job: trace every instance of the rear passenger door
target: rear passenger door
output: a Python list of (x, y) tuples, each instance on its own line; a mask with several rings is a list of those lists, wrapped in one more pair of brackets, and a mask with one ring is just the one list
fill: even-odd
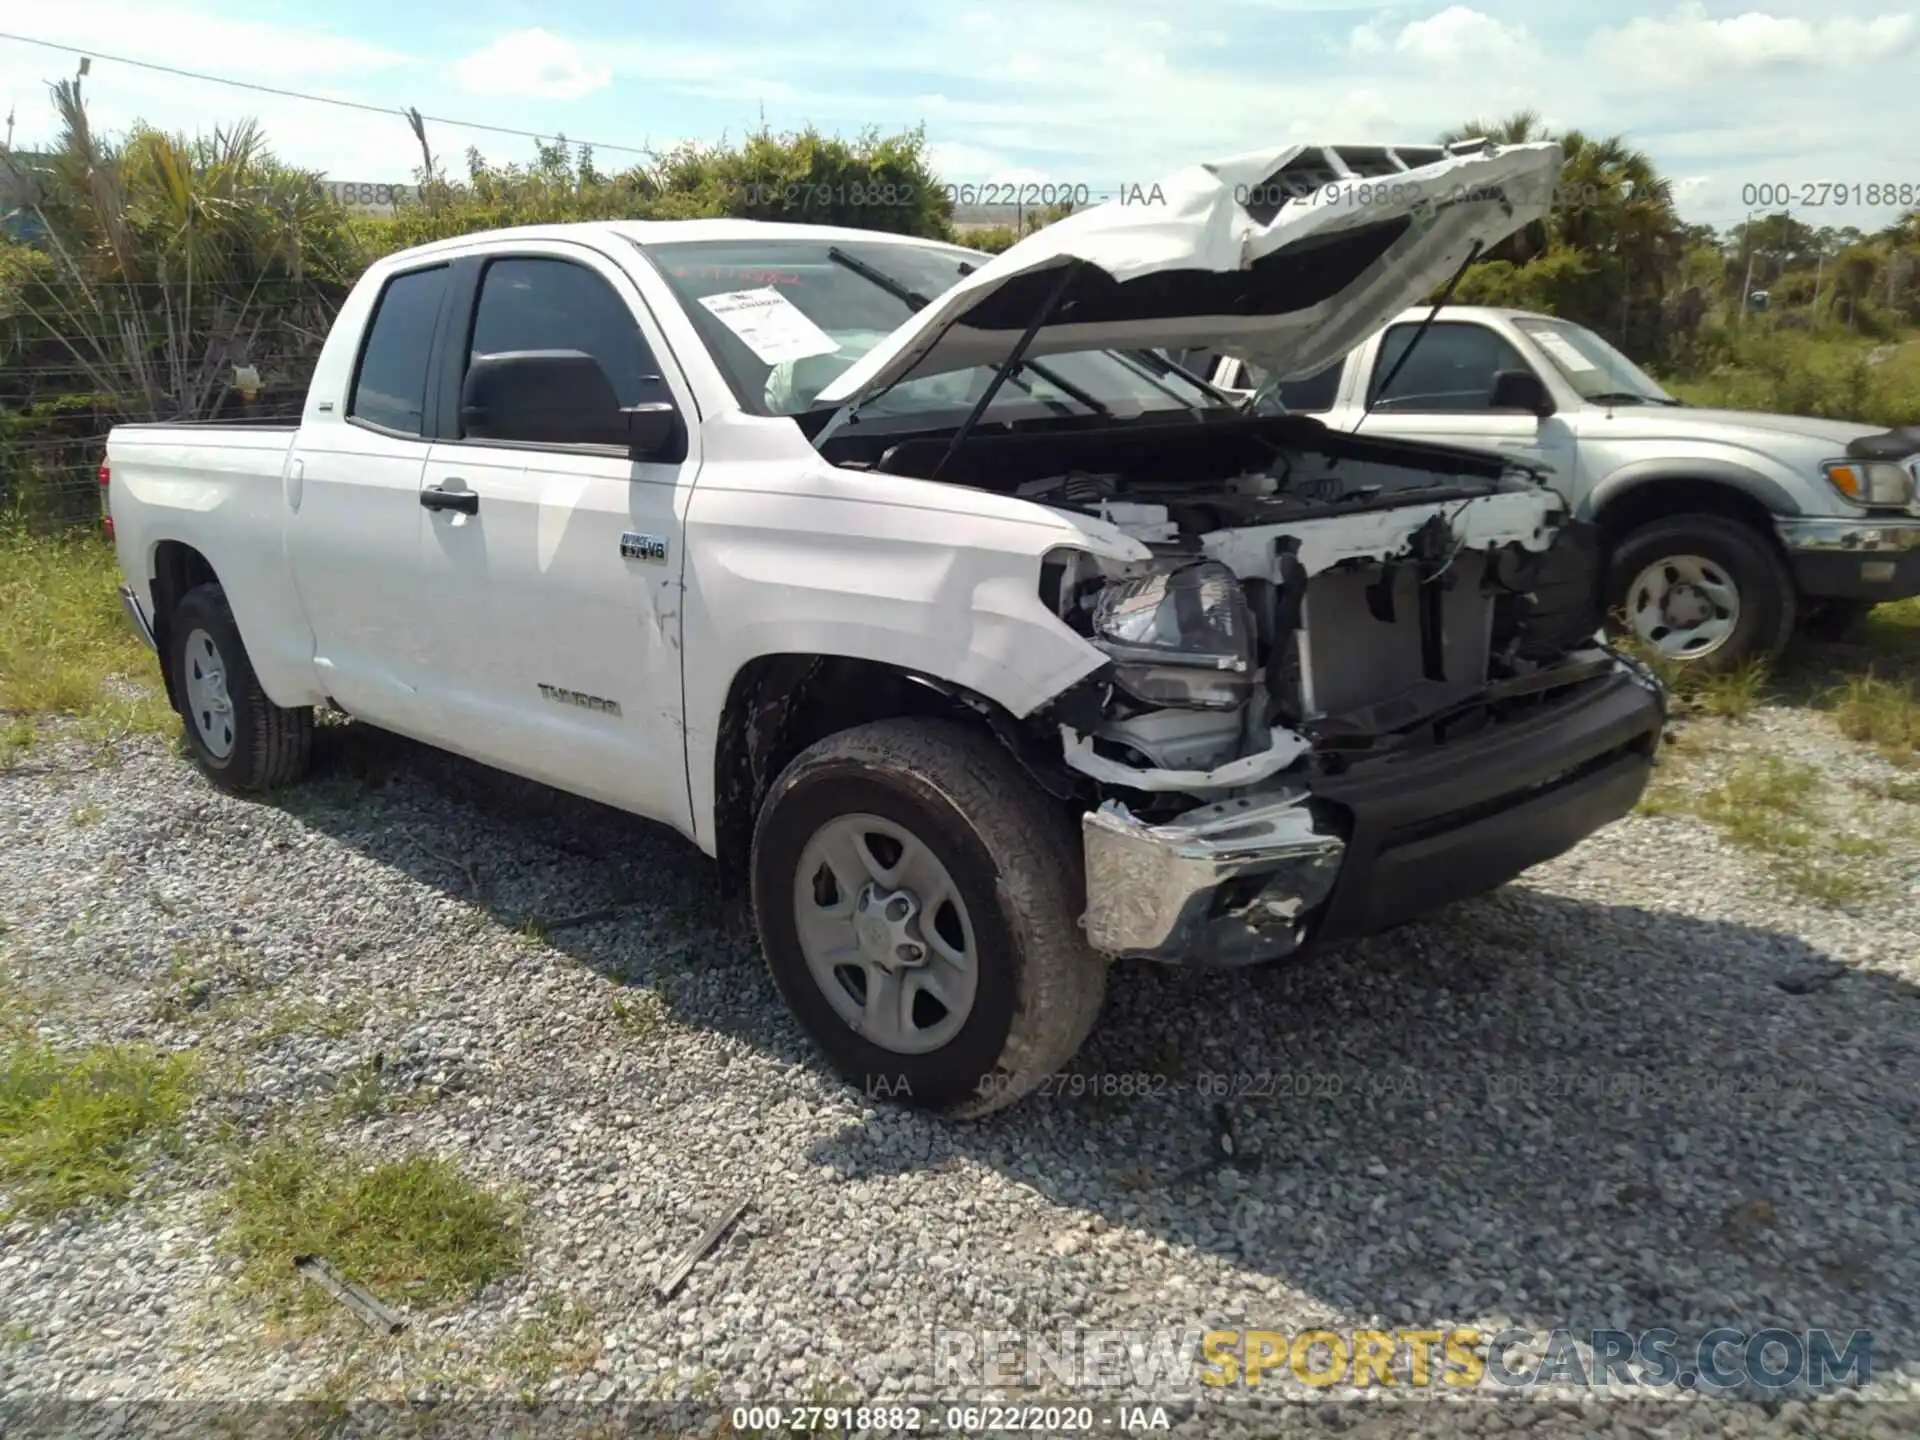
[[(443, 743), (488, 763), (686, 829), (690, 823), (682, 718), (680, 639), (681, 520), (697, 464), (698, 420), (693, 401), (633, 280), (605, 255), (567, 241), (532, 242), (462, 261), (443, 374), (439, 431), (420, 479), (421, 495), (471, 492), (471, 511), (426, 508), (418, 623), (430, 650), (430, 682), (446, 718)], [(678, 406), (689, 438), (685, 459), (635, 461), (619, 447), (586, 442), (528, 443), (468, 437), (458, 399), (466, 368), (476, 355), (540, 350), (580, 350), (594, 359), (624, 406), (670, 399)]]
[(453, 266), (443, 262), (397, 272), (387, 280), (375, 301), (345, 393), (313, 397), (283, 480), (287, 563), (313, 633), (315, 663), (321, 688), (349, 713), (377, 724), (430, 739), (435, 717), (418, 688), (418, 650), (406, 612), (424, 524), (418, 493), (430, 446), (430, 373), (442, 311), (449, 292)]

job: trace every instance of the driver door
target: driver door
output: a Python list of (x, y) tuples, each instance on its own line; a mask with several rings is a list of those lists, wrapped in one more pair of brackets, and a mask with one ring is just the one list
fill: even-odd
[(475, 437), (473, 419), (450, 375), (440, 434), (426, 457), (420, 499), (427, 512), (418, 639), (443, 717), (444, 745), (492, 765), (686, 829), (691, 824), (682, 729), (681, 632), (682, 519), (698, 462), (692, 400), (633, 281), (608, 258), (565, 242), (532, 242), (472, 259), (462, 294), (469, 308), (449, 331), (450, 368), (462, 380), (476, 355), (561, 350), (592, 356), (623, 407), (669, 399), (680, 409), (683, 457), (638, 458), (605, 443)]

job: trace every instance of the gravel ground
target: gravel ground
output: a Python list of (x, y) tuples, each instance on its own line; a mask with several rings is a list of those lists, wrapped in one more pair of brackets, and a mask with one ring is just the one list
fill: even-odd
[[(1694, 819), (1634, 817), (1493, 896), (1301, 965), (1230, 976), (1123, 967), (1082, 1060), (1013, 1112), (964, 1128), (901, 1111), (833, 1081), (786, 1016), (755, 951), (719, 931), (708, 862), (668, 833), (351, 726), (324, 727), (316, 779), (268, 804), (220, 796), (159, 740), (125, 745), (113, 765), (88, 768), (87, 747), (52, 736), (0, 782), (0, 976), (33, 999), (53, 1041), (136, 1040), (199, 1050), (209, 1079), (177, 1154), (151, 1165), (128, 1206), (0, 1231), (0, 1400), (465, 1396), (768, 1401), (850, 1391), (871, 1401), (992, 1396), (986, 1377), (936, 1370), (934, 1332), (1326, 1327), (1669, 1328), (1873, 1331), (1871, 1404), (1606, 1404), (1575, 1413), (1528, 1398), (1416, 1407), (1293, 1406), (1361, 1433), (1570, 1424), (1586, 1433), (1913, 1433), (1920, 1382), (1915, 1124), (1920, 1112), (1920, 809), (1864, 793), (1896, 772), (1807, 712), (1774, 709), (1718, 731), (1705, 750), (1751, 747), (1820, 764), (1836, 809), (1890, 843), (1887, 895), (1847, 911), (1794, 900), (1758, 862)], [(335, 1135), (380, 1156), (432, 1151), (528, 1206), (527, 1270), (391, 1339), (370, 1339), (347, 1320), (289, 1332), (266, 1324), (231, 1292), (235, 1265), (209, 1207), (227, 1151), (330, 1096), (377, 1056), (402, 1105), (330, 1121)], [(1157, 1379), (1077, 1392), (1044, 1373), (1019, 1398), (1164, 1401), (1184, 1433), (1220, 1433), (1219, 1391)], [(656, 1269), (738, 1195), (753, 1204), (670, 1302), (651, 1292)], [(509, 1361), (503, 1338), (560, 1302), (581, 1317), (555, 1355)], [(1241, 1160), (1219, 1164), (1213, 1098), (1225, 1090)]]

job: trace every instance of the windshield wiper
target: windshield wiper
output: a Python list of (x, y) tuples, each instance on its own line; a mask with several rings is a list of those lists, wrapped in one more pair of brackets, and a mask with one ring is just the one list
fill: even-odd
[(1608, 405), (1631, 404), (1647, 404), (1678, 405), (1680, 401), (1647, 395), (1639, 392), (1621, 391), (1612, 391), (1584, 397), (1589, 403)]
[[(837, 246), (830, 246), (827, 252), (829, 260), (861, 276), (909, 306), (911, 311), (918, 312), (932, 302), (929, 298)], [(1110, 417), (1112, 412), (1107, 406), (1077, 386), (1061, 378), (1057, 373), (1035, 361), (1024, 359), (1018, 367), (1036, 375), (1098, 416)], [(963, 261), (959, 270), (963, 278), (975, 268)]]

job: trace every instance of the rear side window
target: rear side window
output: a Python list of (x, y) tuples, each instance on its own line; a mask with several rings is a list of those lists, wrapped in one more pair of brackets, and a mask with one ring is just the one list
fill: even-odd
[(627, 303), (602, 278), (586, 268), (561, 259), (510, 258), (491, 262), (485, 272), (473, 326), (469, 357), (510, 352), (557, 350), (583, 351), (597, 362), (624, 407), (640, 404), (643, 381), (660, 375)]
[(396, 275), (384, 288), (370, 322), (348, 410), (350, 417), (408, 435), (423, 435), (429, 359), (441, 303), (447, 288), (449, 269), (442, 266)]

